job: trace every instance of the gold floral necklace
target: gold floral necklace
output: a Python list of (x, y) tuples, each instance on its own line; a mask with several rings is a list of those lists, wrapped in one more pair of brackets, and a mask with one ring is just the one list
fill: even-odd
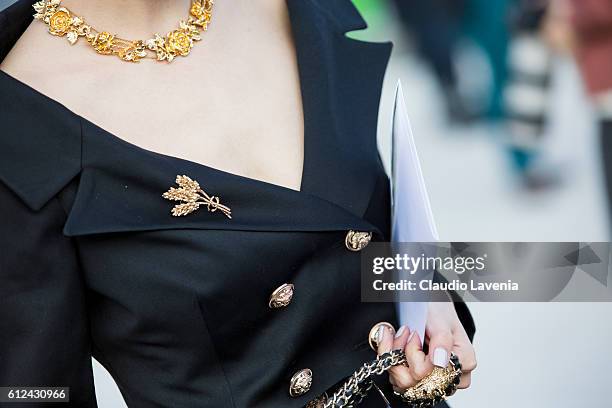
[(137, 62), (145, 57), (162, 61), (172, 62), (176, 56), (187, 56), (193, 47), (195, 41), (201, 40), (200, 32), (206, 31), (212, 17), (213, 0), (192, 0), (189, 18), (180, 22), (179, 28), (169, 33), (164, 37), (158, 34), (148, 40), (126, 40), (118, 37), (106, 31), (98, 31), (89, 25), (80, 17), (73, 14), (70, 10), (60, 6), (62, 0), (41, 0), (34, 4), (35, 13), (34, 18), (43, 21), (49, 28), (49, 32), (53, 35), (61, 37), (65, 36), (72, 45), (76, 43), (79, 37), (84, 37), (97, 53), (105, 55), (117, 55), (122, 61)]

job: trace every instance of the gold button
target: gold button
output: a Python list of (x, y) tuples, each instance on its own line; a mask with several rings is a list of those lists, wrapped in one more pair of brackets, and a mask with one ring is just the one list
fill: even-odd
[(286, 283), (274, 290), (269, 299), (269, 306), (271, 309), (285, 307), (290, 304), (293, 296), (294, 290), (294, 285)]
[(309, 369), (302, 369), (295, 373), (292, 377), (290, 381), (289, 393), (291, 397), (297, 397), (302, 395), (309, 391), (311, 387), (312, 383), (312, 371)]
[(393, 325), (387, 322), (380, 322), (373, 326), (369, 333), (368, 338), (369, 344), (371, 348), (375, 351), (379, 350), (378, 349), (378, 331), (381, 326), (386, 327), (392, 333), (396, 332), (393, 326)]
[(347, 234), (345, 240), (345, 244), (348, 249), (355, 252), (360, 251), (366, 247), (369, 243), (372, 237), (372, 232), (363, 232), (350, 230)]

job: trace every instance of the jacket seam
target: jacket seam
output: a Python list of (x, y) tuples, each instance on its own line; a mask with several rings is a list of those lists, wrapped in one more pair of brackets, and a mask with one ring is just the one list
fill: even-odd
[(205, 318), (203, 314), (202, 307), (203, 307), (198, 298), (194, 296), (194, 300), (196, 304), (200, 317), (205, 327), (206, 333), (210, 339), (212, 350), (214, 354), (226, 384), (229, 394), (231, 404), (235, 408), (237, 407), (235, 402), (231, 385), (224, 366), (222, 361), (220, 357), (213, 339), (208, 323)]
[[(77, 118), (79, 125), (79, 131), (80, 133), (79, 138), (80, 142), (79, 151), (79, 171), (77, 174), (81, 173), (83, 169), (83, 123), (81, 119)], [(61, 192), (56, 194), (54, 198), (58, 202), (67, 218), (70, 212), (64, 205), (63, 201), (60, 198)]]
[(80, 134), (80, 145), (79, 170), (82, 171), (83, 169), (83, 149), (84, 151), (83, 144), (84, 137), (83, 134), (84, 134), (83, 129), (83, 122), (81, 118), (77, 116), (78, 122), (79, 120)]

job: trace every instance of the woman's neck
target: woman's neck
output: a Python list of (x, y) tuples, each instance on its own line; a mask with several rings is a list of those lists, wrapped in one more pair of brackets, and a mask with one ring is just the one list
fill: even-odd
[(176, 28), (179, 21), (188, 18), (191, 0), (63, 0), (61, 4), (75, 14), (82, 17), (87, 23), (98, 30), (108, 31), (123, 38), (136, 39), (147, 38), (156, 33), (164, 34)]

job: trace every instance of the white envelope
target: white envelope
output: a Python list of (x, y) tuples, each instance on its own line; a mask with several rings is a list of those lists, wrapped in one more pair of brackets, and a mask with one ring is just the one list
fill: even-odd
[[(393, 112), (392, 135), (392, 218), (392, 242), (435, 242), (439, 239), (417, 151), (406, 108), (401, 83), (398, 79), (395, 95), (395, 102)], [(412, 331), (417, 330), (422, 341), (425, 337), (425, 329), (427, 316), (428, 302), (399, 302), (397, 305), (400, 324), (408, 326)]]

